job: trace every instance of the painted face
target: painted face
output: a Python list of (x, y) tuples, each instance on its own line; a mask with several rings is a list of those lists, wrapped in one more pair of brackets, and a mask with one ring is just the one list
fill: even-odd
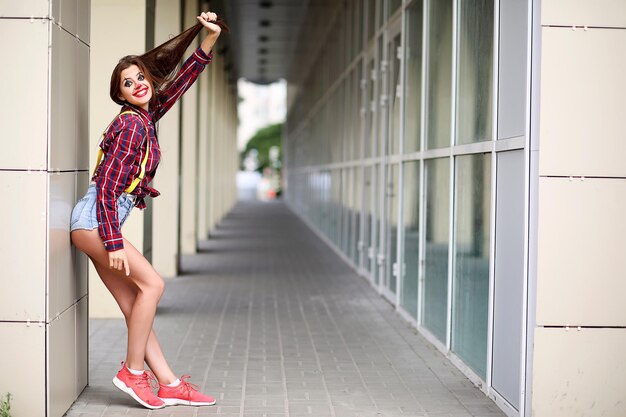
[(121, 72), (120, 89), (120, 99), (144, 109), (144, 110), (148, 110), (149, 101), (152, 97), (152, 89), (150, 84), (141, 70), (136, 65), (132, 65)]

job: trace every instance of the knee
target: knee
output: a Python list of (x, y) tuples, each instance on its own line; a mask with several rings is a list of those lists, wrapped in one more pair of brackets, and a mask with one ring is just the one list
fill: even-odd
[(159, 300), (164, 292), (165, 284), (163, 280), (160, 276), (156, 276), (153, 280), (146, 284), (141, 287), (141, 292), (145, 295), (153, 299)]

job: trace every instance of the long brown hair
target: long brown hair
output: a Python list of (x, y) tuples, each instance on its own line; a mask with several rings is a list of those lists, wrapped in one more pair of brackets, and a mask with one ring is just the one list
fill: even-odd
[[(157, 98), (159, 91), (165, 88), (173, 79), (176, 74), (178, 66), (186, 50), (204, 26), (200, 22), (180, 34), (141, 55), (131, 55), (122, 57), (112, 72), (110, 84), (110, 96), (113, 101), (120, 105), (124, 105), (125, 101), (119, 98), (121, 94), (120, 87), (121, 72), (131, 66), (136, 65), (144, 75), (152, 87), (153, 95), (149, 104), (152, 106), (158, 103)], [(229, 27), (220, 16), (216, 21), (212, 22), (218, 25), (224, 32), (229, 32)]]

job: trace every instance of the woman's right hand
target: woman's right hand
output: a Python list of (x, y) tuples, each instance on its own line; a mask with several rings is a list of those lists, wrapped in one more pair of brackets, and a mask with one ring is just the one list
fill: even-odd
[(124, 248), (113, 252), (109, 252), (109, 265), (110, 269), (114, 269), (120, 271), (125, 270), (125, 275), (128, 276), (130, 275), (130, 269), (127, 257)]

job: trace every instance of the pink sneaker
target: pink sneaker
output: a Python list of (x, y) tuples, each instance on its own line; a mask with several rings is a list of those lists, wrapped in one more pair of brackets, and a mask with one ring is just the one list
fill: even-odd
[(182, 405), (199, 406), (212, 405), (216, 404), (215, 398), (203, 394), (198, 391), (199, 387), (184, 380), (191, 377), (188, 375), (183, 375), (180, 379), (181, 381), (179, 385), (175, 387), (169, 387), (161, 384), (157, 396), (167, 405)]
[(124, 362), (122, 362), (122, 368), (113, 379), (113, 384), (122, 391), (129, 395), (146, 408), (153, 409), (159, 409), (165, 407), (166, 404), (152, 392), (151, 383), (152, 381), (156, 382), (156, 380), (152, 373), (148, 371), (144, 371), (143, 375), (134, 375), (129, 371)]

